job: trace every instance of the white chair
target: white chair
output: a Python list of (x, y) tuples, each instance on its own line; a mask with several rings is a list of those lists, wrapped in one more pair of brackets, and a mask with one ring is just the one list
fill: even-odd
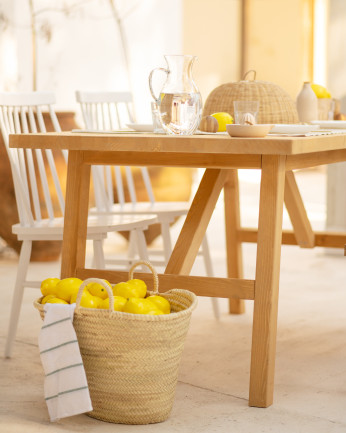
[[(170, 229), (171, 224), (176, 218), (186, 215), (191, 205), (187, 202), (175, 202), (169, 201), (161, 202), (155, 201), (154, 195), (147, 167), (140, 167), (149, 200), (145, 201), (137, 201), (135, 186), (130, 166), (125, 168), (126, 181), (131, 202), (125, 202), (124, 187), (120, 167), (98, 166), (92, 168), (94, 184), (96, 208), (93, 212), (109, 214), (134, 214), (138, 215), (146, 213), (155, 214), (160, 224), (163, 243), (163, 250), (154, 252), (161, 254), (162, 260), (150, 260), (155, 265), (166, 265), (172, 252), (172, 245)], [(133, 108), (133, 100), (131, 92), (110, 92), (76, 91), (76, 100), (80, 105), (86, 130), (110, 131), (126, 128), (126, 123), (134, 123)], [(207, 240), (205, 237), (200, 252), (203, 256), (207, 276), (213, 276), (213, 272)], [(217, 300), (212, 298), (215, 317), (219, 317)], [(117, 202), (115, 202), (114, 191), (117, 195)]]
[[(60, 132), (60, 127), (55, 113), (52, 107), (55, 101), (54, 93), (31, 92), (29, 93), (0, 93), (0, 127), (10, 161), (20, 222), (12, 227), (13, 231), (22, 242), (10, 316), (9, 328), (5, 350), (5, 356), (10, 357), (18, 323), (24, 288), (29, 287), (40, 287), (40, 281), (27, 281), (27, 272), (31, 256), (32, 242), (36, 240), (62, 240), (63, 230), (64, 196), (60, 182), (55, 159), (57, 155), (50, 150), (13, 149), (9, 147), (9, 133), (46, 132), (43, 110), (47, 110), (56, 131)], [(150, 224), (157, 222), (155, 215), (105, 215), (103, 216), (89, 216), (88, 223), (88, 239), (93, 240), (94, 254), (94, 263), (99, 268), (103, 268), (105, 263), (102, 243), (109, 232), (130, 231), (137, 242), (137, 248), (141, 258), (148, 259), (144, 232)], [(127, 267), (133, 263), (132, 258), (125, 258), (122, 263)], [(64, 152), (64, 158), (60, 158), (65, 165), (68, 152)], [(54, 189), (49, 183), (49, 179), (53, 179)]]

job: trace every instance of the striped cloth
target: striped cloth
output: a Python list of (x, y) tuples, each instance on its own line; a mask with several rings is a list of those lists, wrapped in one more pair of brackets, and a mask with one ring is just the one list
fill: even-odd
[(42, 328), (39, 337), (39, 345), (41, 360), (45, 374), (44, 393), (51, 422), (62, 418), (91, 411), (92, 407), (86, 376), (80, 352), (77, 337), (73, 325), (73, 317), (75, 304), (68, 305), (62, 304), (50, 304), (48, 303), (44, 305), (45, 316)]

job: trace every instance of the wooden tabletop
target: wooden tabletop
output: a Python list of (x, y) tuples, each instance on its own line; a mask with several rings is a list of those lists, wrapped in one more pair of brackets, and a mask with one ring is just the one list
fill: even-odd
[(205, 135), (179, 136), (139, 133), (119, 134), (62, 132), (61, 133), (16, 134), (10, 136), (10, 147), (53, 149), (57, 148), (71, 150), (77, 150), (126, 151), (172, 153), (176, 152), (190, 154), (247, 154), (258, 155), (262, 154), (283, 155), (295, 155), (336, 150), (346, 150), (346, 134), (337, 134), (305, 137), (269, 136), (262, 138), (232, 138), (227, 135)]

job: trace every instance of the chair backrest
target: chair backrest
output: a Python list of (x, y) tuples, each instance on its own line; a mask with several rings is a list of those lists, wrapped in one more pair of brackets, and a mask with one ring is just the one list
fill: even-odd
[(87, 129), (106, 131), (116, 130), (125, 128), (127, 123), (134, 123), (133, 108), (133, 100), (131, 92), (108, 92), (76, 91), (76, 100), (80, 103), (84, 122)]
[[(50, 92), (29, 92), (25, 93), (0, 93), (0, 128), (11, 166), (20, 223), (26, 226), (34, 226), (36, 221), (40, 221), (44, 217), (53, 220), (55, 216), (64, 214), (64, 199), (53, 152), (49, 150), (15, 149), (9, 147), (9, 134), (46, 132), (45, 115), (49, 118), (55, 131), (60, 132), (61, 130), (56, 114), (52, 106), (55, 102), (55, 95)], [(62, 159), (65, 165), (67, 161), (67, 152), (63, 152), (64, 159)], [(50, 188), (53, 182), (55, 188)]]
[[(134, 123), (133, 106), (133, 98), (131, 92), (114, 92), (76, 91), (76, 101), (80, 103), (82, 114), (86, 129), (91, 130), (111, 131), (125, 128), (127, 123)], [(109, 210), (116, 201), (122, 206), (125, 202), (125, 187), (121, 172), (121, 167), (117, 166), (113, 167), (109, 166), (99, 166), (93, 168), (92, 172), (95, 192), (95, 202), (97, 207), (101, 210)], [(135, 207), (137, 199), (135, 184), (131, 167), (124, 167), (128, 193), (131, 201)], [(155, 199), (148, 171), (146, 167), (141, 167), (140, 169), (149, 201), (154, 205)], [(117, 201), (115, 198), (115, 191), (117, 196)]]

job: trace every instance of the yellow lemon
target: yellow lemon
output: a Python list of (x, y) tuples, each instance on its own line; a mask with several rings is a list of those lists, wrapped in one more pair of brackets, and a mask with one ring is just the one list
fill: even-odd
[(128, 280), (127, 283), (134, 287), (138, 290), (138, 297), (144, 297), (146, 296), (147, 288), (146, 284), (143, 280), (137, 279), (130, 279), (132, 280)]
[(60, 279), (56, 278), (48, 278), (44, 280), (43, 280), (41, 284), (41, 292), (43, 296), (45, 296), (51, 294), (56, 295), (55, 288), (56, 290), (56, 286), (60, 281)]
[(222, 132), (226, 131), (226, 125), (228, 124), (232, 124), (234, 123), (234, 119), (233, 118), (229, 113), (223, 112), (218, 112), (220, 113), (215, 113), (210, 115), (215, 118), (218, 122), (218, 131), (216, 132)]
[[(114, 296), (114, 311), (123, 311), (123, 308), (127, 301), (128, 300), (123, 297), (119, 296)], [(99, 308), (104, 309), (109, 309), (109, 298), (105, 298), (107, 299), (102, 300), (99, 305)]]
[(166, 314), (161, 311), (163, 310), (157, 309), (156, 310), (152, 310), (149, 312), (145, 314), (154, 315), (161, 315)]
[(83, 281), (78, 278), (74, 278), (70, 277), (72, 278), (66, 278), (61, 280), (56, 286), (56, 296), (61, 299), (65, 300), (66, 302), (70, 303), (71, 297), (73, 295), (78, 293), (79, 288)]
[[(102, 302), (102, 299), (98, 297), (92, 295), (89, 291), (84, 288), (80, 304), (81, 307), (90, 308), (98, 308), (100, 303)], [(78, 293), (76, 293), (71, 296), (70, 304), (75, 303), (77, 298)]]
[(50, 298), (51, 299), (55, 298), (57, 297), (53, 294), (49, 294), (47, 295), (41, 300), (41, 304), (44, 304), (48, 302)]
[(59, 298), (54, 297), (49, 299), (48, 299), (46, 303), (59, 304), (67, 304), (69, 303)]
[(331, 98), (331, 94), (330, 93), (324, 86), (317, 84), (312, 83), (311, 86), (312, 89), (318, 98)]
[(152, 302), (165, 314), (169, 314), (171, 310), (170, 304), (168, 300), (165, 298), (161, 296), (157, 295), (153, 295), (146, 298)]
[(127, 299), (128, 298), (144, 298), (146, 294), (146, 285), (143, 281), (134, 279), (126, 282), (121, 282), (117, 284), (113, 287), (113, 292), (115, 296), (121, 296)]
[(139, 298), (133, 297), (135, 298), (129, 298), (126, 303), (123, 309), (123, 312), (126, 312), (134, 314), (163, 314), (163, 312), (158, 309), (156, 305), (146, 298)]
[[(103, 286), (103, 285), (99, 283), (93, 282), (94, 283), (90, 283), (86, 286), (88, 291), (92, 294), (92, 295), (100, 297), (101, 299), (105, 299), (108, 298), (108, 294), (106, 290)], [(107, 284), (108, 284), (111, 289), (112, 289), (112, 287), (110, 283), (106, 280), (102, 280)]]

